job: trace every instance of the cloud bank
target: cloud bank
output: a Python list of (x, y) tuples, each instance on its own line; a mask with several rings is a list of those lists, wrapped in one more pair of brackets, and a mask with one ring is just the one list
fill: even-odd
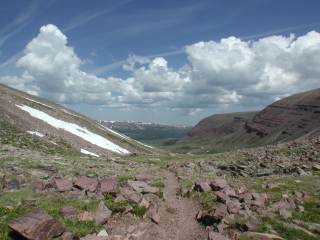
[(103, 78), (85, 72), (81, 70), (82, 61), (68, 44), (68, 38), (55, 26), (50, 24), (40, 28), (39, 34), (26, 46), (23, 56), (17, 61), (16, 66), (22, 69), (23, 73), (19, 76), (0, 76), (0, 81), (38, 95), (48, 97), (61, 103), (85, 103), (123, 108), (145, 108), (162, 107), (189, 113), (195, 113), (201, 109), (216, 108), (233, 105), (252, 107), (263, 105), (293, 93), (319, 87), (320, 67), (320, 33), (313, 31), (298, 37), (293, 35), (287, 36), (272, 36), (253, 41), (245, 41), (235, 37), (224, 38), (219, 41), (198, 42), (185, 47), (187, 59), (186, 64), (178, 69), (173, 69), (164, 57), (158, 57), (151, 59), (131, 55), (123, 65), (123, 69), (129, 73), (130, 77), (124, 79), (111, 77)]

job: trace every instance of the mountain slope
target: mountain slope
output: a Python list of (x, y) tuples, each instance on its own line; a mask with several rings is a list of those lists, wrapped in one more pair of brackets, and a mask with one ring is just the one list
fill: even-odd
[(271, 142), (276, 142), (286, 140), (290, 140), (309, 134), (317, 134), (320, 129), (320, 89), (316, 89), (311, 91), (301, 93), (293, 95), (273, 103), (257, 114), (252, 121), (246, 124), (246, 128), (248, 132), (255, 132), (258, 136), (269, 138)]
[(0, 110), (1, 142), (9, 144), (13, 143), (17, 145), (17, 141), (21, 143), (19, 146), (29, 139), (36, 139), (39, 145), (46, 145), (50, 150), (50, 147), (55, 148), (60, 145), (67, 146), (71, 149), (89, 155), (95, 156), (126, 155), (150, 152), (151, 148), (105, 127), (86, 117), (63, 107), (43, 99), (38, 98), (2, 85), (0, 85)]
[(189, 151), (189, 148), (194, 149), (203, 153), (204, 149), (208, 152), (213, 152), (222, 150), (227, 149), (237, 144), (238, 139), (244, 132), (244, 127), (247, 121), (253, 118), (256, 112), (238, 112), (240, 113), (216, 114), (208, 117), (200, 121), (195, 127), (191, 129), (183, 139), (179, 142), (180, 148), (185, 149)]
[(154, 123), (132, 122), (108, 121), (100, 121), (101, 124), (111, 129), (128, 136), (139, 141), (149, 144), (153, 144), (157, 145), (162, 146), (168, 145), (177, 141), (184, 137), (191, 128), (186, 126), (177, 126), (161, 124)]
[(180, 147), (189, 150), (196, 148), (206, 149), (208, 151), (217, 151), (226, 150), (243, 147), (252, 147), (292, 140), (302, 137), (319, 135), (320, 131), (320, 89), (316, 89), (311, 91), (296, 94), (275, 102), (256, 114), (254, 112), (248, 113), (235, 113), (216, 115), (207, 118), (199, 122), (187, 135), (180, 143)]

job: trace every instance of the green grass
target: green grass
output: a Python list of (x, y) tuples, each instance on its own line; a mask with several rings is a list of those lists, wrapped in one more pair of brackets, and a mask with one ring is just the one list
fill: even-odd
[(216, 195), (213, 193), (215, 192), (193, 192), (192, 194), (192, 198), (196, 200), (195, 201), (199, 202), (203, 210), (208, 210), (213, 209), (216, 205)]
[(76, 156), (81, 154), (72, 147), (70, 144), (61, 138), (57, 139), (50, 139), (58, 145), (47, 142), (36, 136), (33, 136), (16, 128), (12, 125), (6, 121), (0, 120), (0, 144), (9, 144), (18, 148), (34, 150), (42, 152), (47, 154), (54, 155), (56, 154), (61, 155), (72, 155)]
[(104, 200), (105, 204), (108, 208), (114, 212), (123, 212), (126, 208), (130, 206), (127, 200), (119, 201), (115, 201), (115, 198), (110, 194), (105, 194), (105, 196)]
[(84, 211), (93, 211), (97, 208), (98, 202), (89, 200), (81, 200), (67, 199), (60, 197), (47, 197), (43, 195), (32, 192), (30, 189), (24, 189), (20, 191), (12, 192), (5, 193), (0, 196), (0, 238), (5, 240), (10, 239), (8, 236), (9, 233), (8, 224), (11, 221), (35, 208), (39, 208), (43, 210), (65, 226), (66, 230), (72, 232), (76, 236), (82, 236), (86, 235), (90, 233), (99, 231), (102, 227), (97, 225), (92, 221), (85, 222), (76, 220), (71, 220), (65, 219), (59, 212), (59, 208), (69, 206), (76, 208), (79, 212)]
[(136, 216), (142, 218), (145, 214), (147, 210), (145, 207), (141, 206), (133, 206), (133, 210), (132, 213)]
[(311, 201), (307, 201), (304, 205), (304, 212), (294, 212), (293, 215), (294, 218), (300, 220), (304, 222), (315, 223), (320, 223), (320, 202), (319, 200), (317, 201), (313, 200)]
[(319, 238), (313, 237), (308, 235), (302, 231), (296, 229), (290, 228), (287, 226), (282, 222), (275, 219), (268, 218), (264, 218), (263, 220), (263, 224), (259, 227), (259, 232), (267, 232), (271, 229), (275, 230), (278, 234), (280, 236), (287, 240), (316, 240)]

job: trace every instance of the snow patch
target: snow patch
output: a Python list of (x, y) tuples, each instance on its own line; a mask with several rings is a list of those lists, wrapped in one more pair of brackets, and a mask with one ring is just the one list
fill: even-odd
[(48, 141), (51, 143), (55, 145), (59, 145), (53, 141)]
[(44, 137), (45, 135), (39, 132), (33, 131), (28, 131), (26, 132), (32, 135), (34, 135), (40, 137)]
[(81, 149), (81, 153), (88, 155), (95, 156), (93, 157), (98, 157), (100, 156), (96, 154), (91, 152), (84, 149)]
[(102, 124), (99, 123), (97, 124), (105, 130), (109, 131), (117, 136), (118, 136), (129, 141), (133, 141), (139, 144), (148, 148), (154, 149), (153, 147), (148, 145), (144, 144), (143, 143), (136, 140), (130, 138), (125, 135), (119, 133), (107, 127)]
[(46, 113), (36, 109), (30, 107), (25, 105), (15, 105), (22, 110), (27, 112), (33, 117), (41, 120), (54, 127), (58, 129), (62, 129), (71, 133), (85, 140), (86, 141), (105, 149), (109, 150), (116, 153), (124, 155), (131, 154), (128, 150), (121, 147), (117, 145), (103, 137), (90, 131), (85, 128), (73, 123), (66, 122), (53, 117)]

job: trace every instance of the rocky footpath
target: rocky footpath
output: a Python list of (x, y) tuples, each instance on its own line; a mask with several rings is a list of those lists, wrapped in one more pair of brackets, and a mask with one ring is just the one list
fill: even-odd
[[(109, 235), (106, 230), (108, 222), (123, 221), (120, 219), (127, 218), (131, 215), (135, 215), (139, 217), (147, 217), (155, 223), (159, 223), (159, 219), (158, 210), (162, 195), (161, 190), (157, 187), (152, 186), (151, 180), (155, 177), (148, 174), (138, 174), (133, 181), (132, 179), (125, 182), (119, 182), (116, 177), (101, 178), (84, 176), (78, 176), (71, 180), (66, 178), (54, 178), (48, 181), (40, 180), (32, 183), (34, 190), (47, 196), (57, 196), (70, 199), (80, 199), (84, 201), (87, 199), (92, 199), (99, 202), (97, 207), (93, 210), (80, 210), (72, 206), (64, 206), (59, 209), (59, 214), (64, 219), (72, 221), (92, 222), (101, 227), (101, 231), (82, 237), (80, 239), (86, 240), (129, 239), (130, 234), (124, 235)], [(79, 237), (74, 235), (70, 232), (66, 231), (63, 225), (42, 210), (35, 208), (24, 215), (10, 222), (8, 227), (12, 230), (11, 235), (13, 239), (19, 239), (22, 235), (25, 239), (32, 240), (36, 240), (49, 239), (60, 236), (63, 240), (74, 239), (79, 239)]]
[[(251, 192), (244, 187), (231, 187), (225, 179), (216, 177), (211, 181), (195, 181), (192, 191), (207, 192), (213, 192), (216, 200), (215, 207), (203, 211), (199, 211), (196, 217), (198, 221), (208, 227), (210, 230), (208, 238), (210, 240), (223, 240), (225, 239), (236, 240), (248, 235), (258, 237), (255, 239), (282, 239), (280, 236), (267, 234), (257, 233), (255, 232), (261, 224), (264, 217), (275, 218), (280, 217), (284, 219), (292, 218), (292, 211), (304, 211), (303, 203), (307, 197), (305, 193), (296, 191), (291, 194), (286, 194), (281, 197), (281, 199), (273, 202), (269, 200), (268, 195), (264, 193)], [(316, 235), (310, 232), (314, 237)], [(317, 229), (313, 232), (317, 233)]]

